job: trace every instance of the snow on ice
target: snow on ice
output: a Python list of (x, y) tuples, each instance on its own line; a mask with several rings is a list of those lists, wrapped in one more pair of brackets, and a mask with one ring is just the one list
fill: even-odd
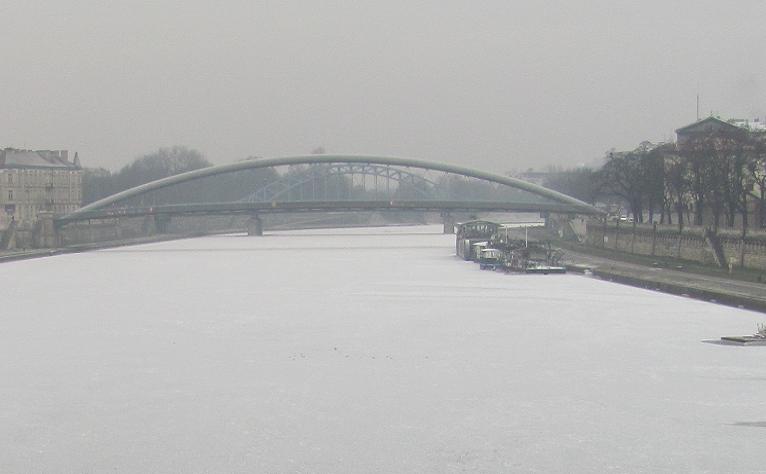
[(219, 236), (68, 255), (0, 265), (3, 298), (0, 325), (0, 472), (448, 472), (753, 471), (765, 469), (763, 448), (766, 437), (766, 349), (705, 344), (700, 341), (726, 334), (750, 334), (765, 317), (755, 313), (573, 275), (502, 275), (454, 258), (454, 236), (443, 236), (436, 227), (284, 232), (263, 237)]

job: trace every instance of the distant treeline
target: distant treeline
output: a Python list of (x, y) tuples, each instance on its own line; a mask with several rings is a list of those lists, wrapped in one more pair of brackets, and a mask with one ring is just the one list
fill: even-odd
[(130, 164), (125, 166), (117, 172), (113, 173), (103, 168), (85, 168), (83, 178), (83, 203), (87, 204), (116, 193), (151, 181), (200, 168), (211, 166), (210, 162), (198, 151), (181, 146), (177, 146), (169, 148), (162, 148), (155, 152), (138, 158)]

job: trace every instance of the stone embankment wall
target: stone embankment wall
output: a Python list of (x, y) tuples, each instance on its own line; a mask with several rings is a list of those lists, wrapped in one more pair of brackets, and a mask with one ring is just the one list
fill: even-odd
[(12, 228), (0, 230), (0, 251), (51, 248), (56, 248), (133, 239), (163, 234), (199, 234), (224, 230), (245, 230), (247, 216), (198, 216), (176, 217), (167, 222), (164, 228), (158, 230), (157, 223), (153, 216), (143, 217), (97, 220), (72, 223), (58, 229), (52, 229), (53, 221), (40, 221), (32, 225), (16, 225)]
[(116, 219), (98, 221), (73, 223), (66, 226), (59, 232), (61, 241), (60, 245), (64, 247), (88, 243), (94, 243), (132, 239), (162, 234), (190, 235), (225, 230), (242, 230), (246, 228), (245, 221), (247, 217), (237, 216), (177, 216), (165, 222), (164, 228), (158, 229), (158, 223), (153, 216)]
[(702, 227), (687, 227), (679, 232), (678, 226), (668, 226), (658, 225), (609, 222), (588, 222), (586, 226), (585, 243), (591, 246), (615, 250), (642, 255), (678, 258), (714, 265), (718, 263), (716, 247), (724, 265), (731, 263), (738, 267), (743, 259), (745, 267), (755, 269), (766, 270), (766, 231), (749, 231), (747, 236), (743, 240), (739, 231), (731, 230), (720, 230), (714, 233)]
[[(161, 234), (174, 235), (192, 235), (225, 232), (241, 232), (247, 229), (249, 215), (238, 215), (204, 216), (174, 216), (169, 219), (157, 219), (153, 216), (121, 218), (75, 222), (54, 230), (52, 219), (45, 223), (39, 222), (34, 225), (16, 225), (12, 230), (0, 228), (0, 251), (66, 247), (128, 240), (153, 236)], [(389, 222), (388, 216), (380, 216), (368, 213), (333, 213), (308, 216), (282, 215), (262, 215), (263, 223), (267, 229), (309, 228), (315, 227), (368, 225), (372, 220), (384, 225)]]

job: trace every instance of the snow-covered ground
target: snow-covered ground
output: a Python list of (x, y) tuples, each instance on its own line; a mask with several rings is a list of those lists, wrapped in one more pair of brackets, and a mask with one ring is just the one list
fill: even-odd
[(487, 272), (454, 257), (454, 236), (439, 235), (440, 227), (288, 232), (259, 238), (240, 236), (211, 237), (0, 264), (0, 472), (435, 472), (764, 471), (766, 467), (766, 347), (733, 347), (701, 343), (702, 339), (753, 333), (764, 315), (572, 275), (526, 276)]

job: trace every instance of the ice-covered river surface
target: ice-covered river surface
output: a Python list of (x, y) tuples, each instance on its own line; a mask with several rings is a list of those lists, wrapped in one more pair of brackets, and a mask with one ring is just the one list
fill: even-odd
[(434, 472), (766, 471), (766, 347), (726, 347), (700, 341), (728, 334), (749, 334), (766, 318), (759, 314), (572, 275), (526, 276), (487, 272), (454, 256), (454, 236), (442, 236), (435, 227), (286, 232), (263, 237), (219, 236), (68, 255), (0, 265), (2, 292), (0, 329), (0, 472)]

